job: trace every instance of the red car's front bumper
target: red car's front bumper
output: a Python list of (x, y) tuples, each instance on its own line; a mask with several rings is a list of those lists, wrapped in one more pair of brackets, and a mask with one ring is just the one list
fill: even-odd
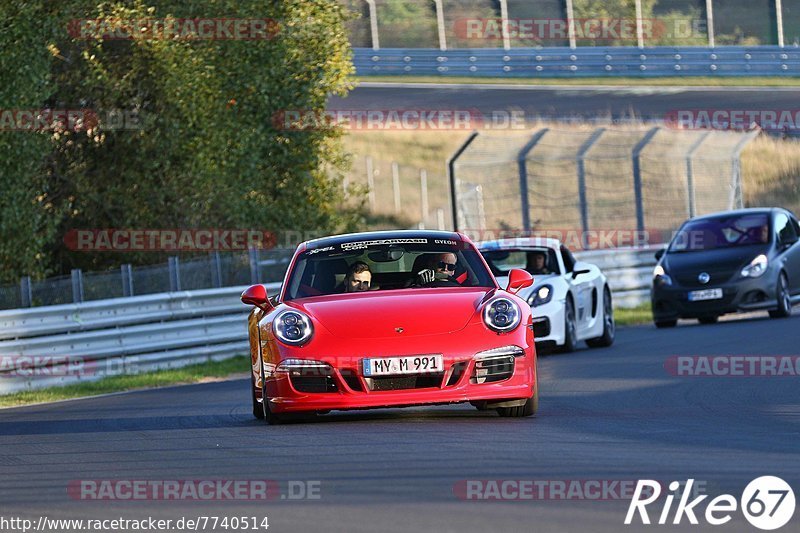
[[(361, 369), (363, 356), (344, 355), (322, 356), (296, 350), (285, 353), (281, 359), (294, 358), (326, 361), (330, 366), (330, 370), (318, 374), (310, 381), (316, 384), (314, 392), (307, 390), (308, 379), (304, 382), (296, 373), (278, 372), (266, 378), (266, 393), (271, 411), (277, 413), (290, 412), (362, 409), (475, 401), (496, 402), (531, 398), (537, 384), (535, 347), (530, 329), (524, 334), (484, 337), (477, 343), (469, 340), (470, 336), (451, 336), (447, 339), (448, 349), (444, 350), (429, 345), (427, 350), (409, 346), (408, 341), (392, 346), (383, 345), (379, 358), (383, 357), (416, 353), (443, 353), (444, 372), (425, 376), (414, 383), (396, 384), (376, 383), (380, 378), (365, 378)], [(515, 345), (523, 349), (523, 354), (513, 358), (513, 371), (506, 364), (507, 377), (494, 382), (482, 381), (477, 371), (475, 353), (507, 345)], [(381, 379), (417, 380), (408, 375)], [(352, 353), (366, 353), (354, 346)], [(261, 390), (256, 390), (256, 398), (261, 398)], [(384, 390), (388, 388), (396, 386), (396, 390)]]

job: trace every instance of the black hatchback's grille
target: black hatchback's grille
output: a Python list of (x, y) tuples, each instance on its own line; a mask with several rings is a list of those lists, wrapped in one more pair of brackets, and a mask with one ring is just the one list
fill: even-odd
[(499, 356), (481, 359), (476, 362), (471, 378), (471, 382), (475, 384), (496, 382), (508, 379), (513, 375), (515, 363), (515, 357), (510, 356)]
[(440, 387), (443, 377), (442, 373), (406, 376), (393, 376), (365, 378), (365, 380), (372, 391), (379, 391), (402, 390)]
[[(674, 277), (680, 286), (690, 288), (701, 288), (715, 286), (728, 282), (732, 278), (736, 271), (730, 270), (721, 271), (717, 270), (708, 270), (706, 271), (699, 271), (688, 273), (683, 273), (675, 274)], [(707, 272), (710, 279), (706, 284), (699, 282), (698, 277), (701, 272)]]

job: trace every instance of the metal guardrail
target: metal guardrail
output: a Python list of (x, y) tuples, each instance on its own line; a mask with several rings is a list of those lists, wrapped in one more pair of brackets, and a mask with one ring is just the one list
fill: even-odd
[[(219, 360), (248, 352), (246, 317), (249, 309), (238, 300), (243, 286), (216, 289), (177, 292), (26, 309), (0, 311), (0, 394), (96, 379), (112, 375), (137, 373), (181, 366), (211, 360)], [(280, 283), (268, 283), (267, 289), (272, 295), (279, 290)]]
[(579, 260), (595, 264), (601, 269), (608, 279), (608, 284), (612, 291), (613, 302), (616, 307), (628, 308), (635, 307), (649, 302), (653, 270), (656, 264), (655, 252), (663, 246), (654, 246), (646, 248), (630, 249), (598, 250), (578, 252), (574, 254)]
[(583, 47), (571, 48), (565, 47), (494, 49), (457, 49), (444, 51), (436, 49), (355, 48), (353, 61), (358, 75), (419, 75), (553, 78), (634, 76), (639, 77), (682, 76), (800, 76), (800, 47), (760, 46), (748, 47), (726, 46), (716, 48), (698, 47)]
[[(239, 296), (245, 286), (167, 293), (54, 306), (0, 311), (0, 394), (97, 379), (117, 374), (131, 374), (160, 369), (173, 368), (210, 360), (219, 360), (248, 352), (246, 321), (248, 309), (240, 303)], [(589, 251), (575, 253), (579, 259), (597, 264), (606, 273), (617, 306), (626, 307), (636, 306), (648, 300), (655, 248)], [(281, 283), (270, 283), (266, 285), (269, 294), (276, 294)]]

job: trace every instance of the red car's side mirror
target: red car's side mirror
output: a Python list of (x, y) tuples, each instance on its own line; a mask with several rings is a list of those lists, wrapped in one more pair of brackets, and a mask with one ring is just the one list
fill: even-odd
[(259, 284), (250, 287), (243, 292), (241, 296), (241, 301), (245, 304), (255, 306), (267, 311), (272, 307), (268, 300), (266, 288), (263, 285)]
[(506, 291), (514, 295), (522, 289), (530, 286), (533, 284), (534, 280), (531, 274), (525, 270), (521, 269), (512, 269), (509, 273), (508, 285), (507, 285)]

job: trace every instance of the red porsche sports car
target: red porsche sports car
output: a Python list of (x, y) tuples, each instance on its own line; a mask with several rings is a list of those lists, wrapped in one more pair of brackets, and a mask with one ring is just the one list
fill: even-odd
[(534, 415), (538, 406), (537, 365), (529, 305), (515, 295), (519, 290), (532, 284), (532, 276), (524, 270), (511, 270), (507, 288), (500, 288), (484, 260), (468, 237), (458, 233), (434, 231), (385, 231), (336, 236), (305, 242), (295, 251), (278, 297), (268, 298), (263, 284), (250, 287), (242, 295), (243, 303), (255, 306), (248, 318), (252, 368), (252, 400), (254, 416), (275, 424), (298, 415), (342, 410), (469, 402), (480, 409), (496, 409), (501, 416), (518, 417)]

